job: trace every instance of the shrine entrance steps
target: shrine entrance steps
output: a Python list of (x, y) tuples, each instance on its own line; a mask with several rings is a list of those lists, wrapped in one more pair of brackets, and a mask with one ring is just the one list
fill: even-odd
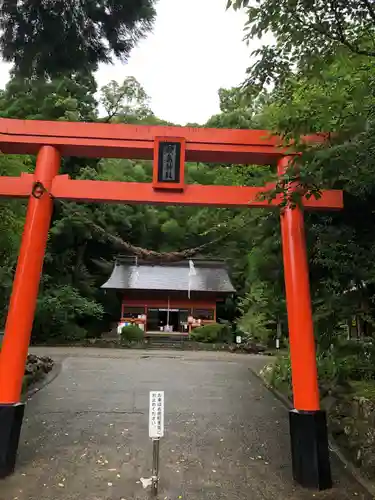
[(149, 334), (145, 333), (145, 339), (147, 342), (147, 348), (154, 349), (184, 349), (185, 343), (190, 341), (186, 335), (180, 335), (174, 334), (173, 336), (166, 334), (167, 335), (157, 334)]

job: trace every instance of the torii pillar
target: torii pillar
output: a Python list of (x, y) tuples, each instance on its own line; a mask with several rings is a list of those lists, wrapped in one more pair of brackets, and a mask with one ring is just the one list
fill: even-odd
[[(22, 384), (36, 305), (40, 280), (50, 224), (53, 208), (53, 202), (47, 191), (42, 191), (32, 194), (29, 199), (25, 223), (5, 329), (5, 334), (0, 356), (0, 478), (6, 477), (14, 471), (19, 439), (25, 406), (21, 401)], [(34, 176), (35, 182), (40, 182), (47, 190), (51, 189), (53, 178), (57, 175), (60, 164), (60, 155), (54, 147), (48, 146), (43, 146), (38, 153), (36, 167)]]
[[(331, 488), (332, 484), (329, 455), (326, 415), (320, 408), (320, 402), (314, 333), (311, 302), (308, 264), (305, 237), (303, 209), (298, 206), (292, 208), (287, 206), (281, 213), (281, 231), (287, 306), (294, 409), (289, 412), (293, 478), (304, 487), (321, 490)], [(278, 172), (281, 176), (285, 172), (291, 158), (286, 156), (278, 162)]]

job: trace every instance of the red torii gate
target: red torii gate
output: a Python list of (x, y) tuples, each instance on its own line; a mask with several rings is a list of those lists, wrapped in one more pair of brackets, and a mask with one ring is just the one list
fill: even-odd
[[(35, 174), (23, 174), (19, 177), (0, 177), (0, 197), (28, 198), (28, 207), (0, 357), (0, 477), (5, 477), (14, 471), (24, 406), (21, 400), (21, 389), (53, 206), (53, 198), (91, 202), (139, 204), (191, 205), (225, 207), (266, 207), (278, 209), (280, 197), (270, 202), (259, 198), (260, 194), (271, 187), (209, 186), (184, 184), (184, 161), (223, 163), (277, 165), (279, 175), (284, 172), (290, 160), (290, 154), (280, 146), (280, 139), (263, 130), (236, 130), (87, 123), (32, 121), (0, 119), (0, 152), (7, 154), (37, 154)], [(294, 408), (290, 413), (290, 423), (293, 475), (295, 480), (305, 487), (323, 489), (331, 487), (331, 479), (325, 414), (320, 407), (303, 215), (303, 209), (287, 207), (281, 214), (281, 226), (292, 370)], [(82, 180), (72, 180), (66, 175), (58, 175), (61, 156), (106, 157), (136, 159), (154, 159), (154, 180), (151, 184)], [(311, 210), (337, 210), (343, 207), (342, 191), (326, 190), (319, 199), (303, 199), (304, 208)]]

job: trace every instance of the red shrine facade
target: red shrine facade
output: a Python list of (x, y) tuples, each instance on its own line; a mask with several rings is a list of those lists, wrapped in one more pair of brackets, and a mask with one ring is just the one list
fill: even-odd
[(157, 263), (141, 262), (128, 258), (117, 258), (111, 276), (102, 288), (106, 290), (115, 290), (121, 293), (122, 298), (121, 315), (118, 332), (124, 326), (131, 324), (136, 324), (148, 335), (164, 333), (183, 335), (188, 335), (194, 327), (216, 322), (217, 316), (217, 304), (225, 301), (226, 297), (232, 295), (235, 291), (224, 262), (199, 259), (181, 261), (173, 263)]

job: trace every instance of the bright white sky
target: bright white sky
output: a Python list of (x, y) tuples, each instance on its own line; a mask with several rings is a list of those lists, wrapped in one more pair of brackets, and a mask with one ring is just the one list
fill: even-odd
[[(102, 65), (96, 75), (100, 87), (112, 80), (120, 82), (128, 76), (134, 76), (142, 85), (151, 99), (152, 110), (160, 118), (183, 125), (189, 122), (196, 122), (202, 124), (211, 116), (219, 111), (218, 89), (222, 87), (229, 88), (239, 84), (245, 79), (245, 70), (250, 64), (250, 49), (243, 41), (243, 28), (246, 18), (244, 12), (225, 11), (227, 0), (159, 0), (157, 7), (157, 17), (153, 32), (134, 49), (127, 64), (117, 62), (113, 65)], [(3, 88), (8, 78), (9, 65), (0, 62), (0, 87)]]

